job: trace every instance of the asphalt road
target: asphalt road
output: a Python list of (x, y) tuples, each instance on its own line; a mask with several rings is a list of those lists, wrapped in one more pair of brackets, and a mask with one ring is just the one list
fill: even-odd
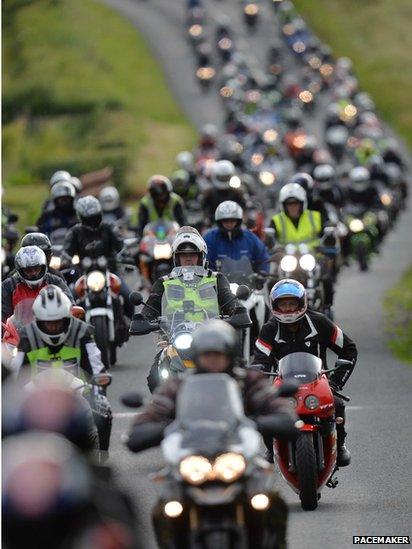
[[(394, 359), (386, 348), (382, 303), (383, 295), (398, 279), (401, 274), (412, 262), (412, 199), (407, 210), (403, 213), (395, 229), (386, 239), (380, 256), (374, 260), (370, 272), (361, 274), (355, 267), (345, 269), (339, 281), (336, 300), (337, 323), (357, 342), (359, 353), (358, 364), (344, 391), (352, 398), (348, 410), (348, 445), (352, 453), (352, 465), (339, 471), (339, 486), (334, 490), (324, 488), (318, 510), (312, 512), (303, 512), (296, 497), (280, 478), (277, 484), (290, 505), (289, 548), (352, 548), (352, 535), (411, 535), (412, 509), (412, 458), (410, 412), (412, 381), (412, 369)], [(222, 112), (215, 93), (205, 95), (200, 92), (192, 75), (193, 61), (190, 48), (184, 38), (182, 22), (184, 13), (182, 0), (103, 0), (127, 16), (147, 38), (155, 54), (165, 68), (167, 83), (191, 120), (198, 126), (206, 122), (221, 123)], [(155, 352), (155, 338), (151, 336), (132, 339), (119, 355), (119, 363), (113, 371), (114, 381), (110, 391), (115, 417), (112, 439), (111, 462), (121, 485), (133, 496), (139, 514), (139, 530), (143, 548), (156, 548), (149, 518), (155, 492), (147, 476), (162, 466), (160, 451), (154, 450), (135, 456), (122, 447), (121, 434), (126, 431), (130, 422), (130, 412), (119, 403), (119, 396), (130, 388), (147, 392), (145, 379)], [(242, 37), (242, 45), (249, 57), (259, 64), (263, 60), (265, 44), (276, 34), (275, 19), (268, 9), (255, 35)], [(227, 13), (238, 32), (243, 29), (239, 4), (236, 0), (210, 1), (207, 6), (211, 17), (216, 17), (219, 9)], [(316, 119), (313, 123), (315, 130), (318, 123)]]

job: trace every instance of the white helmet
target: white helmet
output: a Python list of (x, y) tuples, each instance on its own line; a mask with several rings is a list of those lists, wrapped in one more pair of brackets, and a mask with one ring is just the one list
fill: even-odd
[(279, 202), (283, 211), (285, 211), (285, 202), (290, 199), (297, 200), (303, 204), (303, 210), (307, 210), (307, 195), (305, 189), (300, 185), (296, 183), (288, 183), (281, 188), (279, 195)]
[(241, 222), (243, 218), (243, 211), (240, 205), (233, 201), (224, 201), (216, 207), (215, 216), (215, 221), (218, 222), (223, 220), (234, 219), (238, 220)]
[[(44, 342), (50, 345), (55, 346), (61, 345), (65, 340), (70, 329), (73, 319), (71, 315), (71, 309), (72, 305), (66, 294), (58, 287), (54, 285), (48, 285), (40, 291), (33, 304), (33, 313), (40, 336)], [(61, 326), (56, 332), (52, 332), (46, 329), (45, 322), (50, 322), (52, 321), (61, 321)]]
[(367, 168), (363, 166), (357, 166), (351, 170), (349, 174), (350, 184), (350, 188), (356, 192), (362, 192), (369, 188), (370, 184), (370, 174)]
[(70, 177), (69, 181), (73, 186), (75, 188), (76, 194), (79, 194), (83, 189), (83, 185), (81, 180), (77, 177), (71, 176), (73, 177)]
[(214, 186), (218, 189), (224, 190), (229, 188), (229, 183), (231, 179), (235, 174), (235, 168), (234, 164), (230, 161), (226, 160), (220, 160), (215, 163), (212, 167), (211, 172), (211, 179)]
[(54, 172), (50, 179), (50, 185), (51, 187), (58, 182), (63, 181), (69, 181), (71, 178), (71, 174), (68, 172), (64, 170), (59, 170), (55, 172)]
[(52, 186), (50, 193), (52, 201), (59, 198), (68, 197), (75, 198), (76, 192), (75, 188), (70, 181), (60, 181)]
[(181, 151), (176, 157), (176, 162), (180, 169), (181, 169), (185, 170), (189, 172), (193, 172), (195, 168), (194, 159), (194, 157), (192, 153), (188, 151)]
[(101, 191), (99, 195), (99, 200), (101, 205), (104, 212), (109, 212), (114, 210), (119, 207), (120, 203), (120, 198), (118, 190), (112, 186), (107, 186), (109, 187), (104, 187)]
[(178, 231), (172, 245), (172, 250), (174, 265), (179, 266), (176, 255), (181, 253), (197, 251), (201, 257), (200, 265), (204, 267), (206, 263), (207, 249), (206, 243), (200, 234), (195, 228), (188, 226), (183, 226)]
[(78, 216), (82, 224), (93, 230), (97, 230), (102, 222), (102, 208), (100, 203), (98, 199), (91, 195), (87, 195), (87, 196), (79, 198), (76, 204), (75, 208)]
[(329, 164), (321, 164), (317, 165), (313, 171), (313, 177), (316, 181), (320, 189), (325, 191), (330, 190), (333, 186), (334, 179), (336, 174), (335, 169)]
[[(26, 246), (21, 248), (16, 254), (15, 259), (15, 267), (22, 282), (33, 288), (36, 288), (41, 285), (45, 277), (47, 270), (47, 261), (45, 253), (37, 246)], [(36, 274), (28, 274), (26, 270), (38, 267), (40, 268)]]

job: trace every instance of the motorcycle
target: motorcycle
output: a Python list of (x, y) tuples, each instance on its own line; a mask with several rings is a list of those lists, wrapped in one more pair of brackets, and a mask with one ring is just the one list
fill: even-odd
[(76, 282), (74, 286), (74, 293), (77, 297), (77, 301), (86, 311), (85, 320), (95, 328), (95, 341), (100, 351), (103, 364), (108, 368), (117, 362), (117, 347), (121, 346), (127, 339), (127, 335), (123, 312), (123, 298), (120, 294), (121, 284), (120, 278), (108, 270), (108, 261), (103, 255), (95, 259), (88, 257), (82, 258), (81, 267), (84, 273)]
[(159, 278), (168, 274), (173, 266), (171, 245), (179, 227), (176, 222), (159, 220), (146, 225), (139, 247), (139, 264), (142, 275), (151, 285)]
[(349, 209), (344, 219), (345, 223), (348, 229), (348, 234), (344, 245), (346, 250), (355, 258), (359, 265), (361, 271), (368, 271), (371, 255), (377, 248), (379, 238), (378, 221), (377, 215), (372, 212), (356, 212), (350, 213)]
[(298, 352), (286, 356), (279, 361), (277, 373), (273, 384), (277, 387), (286, 380), (294, 379), (299, 381), (300, 387), (292, 399), (297, 414), (302, 422), (300, 433), (296, 441), (290, 442), (278, 439), (274, 441), (274, 454), (282, 476), (293, 490), (299, 495), (303, 510), (313, 510), (317, 508), (322, 489), (325, 485), (334, 489), (338, 483), (335, 475), (338, 469), (336, 465), (337, 454), (336, 433), (336, 424), (341, 423), (344, 419), (335, 416), (333, 393), (346, 400), (350, 400), (330, 388), (327, 375), (346, 364), (348, 361), (338, 359), (336, 368), (329, 370), (323, 369), (321, 359), (311, 354)]
[(246, 256), (242, 256), (239, 260), (236, 260), (226, 257), (218, 261), (217, 269), (226, 276), (230, 283), (230, 287), (233, 294), (237, 296), (240, 285), (244, 284), (251, 290), (245, 299), (240, 299), (241, 304), (246, 308), (252, 320), (253, 324), (246, 328), (244, 336), (244, 358), (248, 361), (253, 351), (255, 342), (261, 329), (269, 316), (269, 312), (267, 292), (264, 285), (266, 275), (262, 276), (254, 272), (252, 266), (250, 259)]
[(186, 378), (179, 392), (177, 404), (176, 420), (165, 429), (163, 425), (154, 425), (149, 437), (133, 438), (133, 432), (128, 443), (129, 448), (137, 452), (160, 443), (166, 467), (153, 476), (160, 493), (152, 515), (160, 547), (212, 548), (227, 549), (235, 547), (266, 549), (280, 547), (285, 540), (286, 522), (286, 507), (274, 488), (274, 480), (270, 465), (262, 457), (262, 440), (257, 429), (275, 436), (283, 430), (283, 436), (290, 436), (291, 432), (286, 432), (285, 426), (275, 415), (256, 419), (256, 423), (246, 417), (238, 383), (226, 374), (200, 374)]

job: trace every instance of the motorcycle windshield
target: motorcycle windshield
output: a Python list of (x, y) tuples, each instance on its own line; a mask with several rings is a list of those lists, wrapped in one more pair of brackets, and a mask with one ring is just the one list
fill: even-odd
[(175, 234), (178, 228), (177, 223), (172, 221), (159, 220), (150, 223), (145, 226), (144, 231), (144, 236), (149, 235), (154, 236), (158, 240), (162, 241)]
[(227, 257), (218, 260), (220, 263), (219, 270), (226, 276), (230, 283), (245, 284), (250, 284), (250, 278), (254, 271), (249, 257), (243, 256), (237, 260)]
[(74, 359), (63, 360), (59, 359), (57, 360), (37, 360), (36, 362), (37, 372), (49, 371), (54, 370), (63, 370), (71, 374), (75, 377), (78, 375), (78, 361)]
[(278, 370), (279, 375), (284, 379), (288, 379), (293, 378), (303, 384), (316, 380), (320, 375), (322, 368), (322, 360), (319, 358), (309, 353), (300, 352), (296, 353), (293, 353), (286, 356), (279, 361)]
[(219, 308), (215, 282), (213, 279), (207, 276), (207, 272), (203, 268), (195, 267), (181, 267), (173, 270), (171, 274), (173, 278), (164, 283), (164, 292), (162, 298), (162, 305), (161, 312), (163, 328), (172, 335), (178, 331), (192, 332), (196, 326), (204, 322), (209, 319), (219, 317)]
[(14, 309), (12, 317), (10, 319), (13, 324), (17, 327), (24, 326), (28, 324), (33, 320), (33, 316), (32, 307), (35, 300), (35, 297), (31, 298), (27, 298), (22, 300), (17, 303)]
[(244, 418), (243, 403), (238, 385), (228, 374), (197, 374), (186, 378), (178, 395), (176, 411), (176, 418), (182, 428), (190, 429), (193, 433), (205, 425), (216, 426), (230, 430), (236, 427)]

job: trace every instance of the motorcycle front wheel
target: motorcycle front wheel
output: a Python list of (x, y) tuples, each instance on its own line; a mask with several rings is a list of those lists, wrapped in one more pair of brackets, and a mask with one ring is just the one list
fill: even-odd
[(313, 435), (309, 433), (302, 432), (299, 436), (296, 442), (296, 468), (299, 481), (299, 496), (301, 501), (301, 505), (304, 510), (313, 510), (317, 508), (318, 504), (318, 493), (317, 486), (318, 478), (316, 454), (314, 446)]
[(101, 358), (103, 363), (106, 368), (110, 368), (109, 353), (109, 339), (108, 332), (107, 321), (106, 317), (102, 316), (94, 316), (96, 317), (91, 317), (90, 322), (94, 328), (94, 335), (96, 344), (99, 349), (101, 353)]

